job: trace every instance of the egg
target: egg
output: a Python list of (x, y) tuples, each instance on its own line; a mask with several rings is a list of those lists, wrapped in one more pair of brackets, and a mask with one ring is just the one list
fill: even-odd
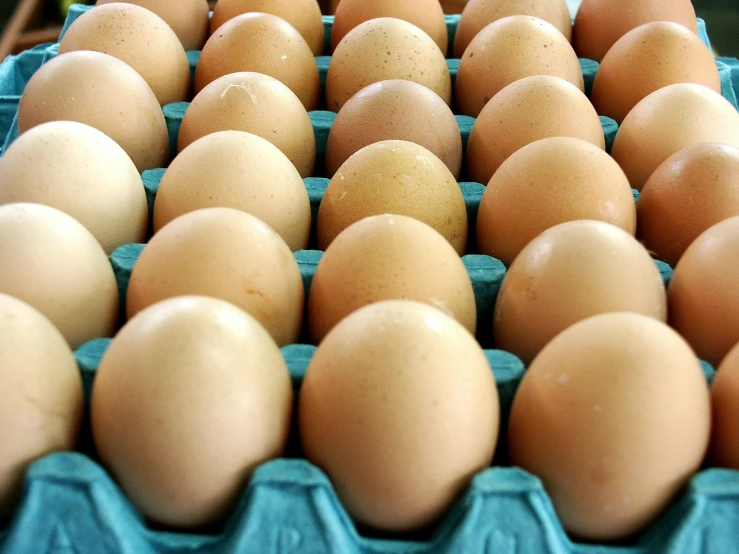
[(324, 251), (342, 231), (354, 223), (366, 217), (388, 213), (409, 216), (425, 223), (441, 234), (460, 256), (465, 251), (468, 231), (467, 214), (464, 198), (457, 182), (452, 174), (439, 158), (421, 146), (407, 141), (388, 140), (375, 143), (363, 148), (354, 154), (341, 166), (328, 185), (320, 205), (317, 221), (318, 247)]
[(440, 96), (447, 105), (451, 105), (452, 90), (451, 79), (445, 57), (431, 37), (411, 23), (394, 18), (383, 17), (364, 22), (347, 33), (333, 52), (326, 79), (326, 104), (330, 110), (337, 111), (355, 94), (372, 83), (393, 79), (404, 79), (424, 85)]
[(721, 94), (721, 84), (719, 74), (712, 53), (695, 34), (683, 26), (676, 23), (661, 21), (644, 24), (628, 32), (614, 44), (603, 59), (595, 76), (592, 89), (591, 100), (599, 113), (621, 122), (636, 104), (651, 93), (667, 85), (678, 83), (695, 83), (705, 86)]
[(156, 523), (179, 528), (198, 528), (220, 522), (235, 505), (255, 467), (282, 454), (288, 437), (292, 408), (292, 388), (286, 365), (275, 342), (256, 319), (227, 302), (211, 298), (186, 296), (168, 300), (149, 307), (125, 325), (104, 354), (95, 379), (91, 402), (91, 413), (93, 437), (101, 460), (141, 512)]
[(454, 45), (454, 56), (461, 59), (466, 49), (472, 41), (487, 25), (505, 17), (521, 15), (533, 16), (548, 22), (552, 25), (569, 41), (571, 37), (572, 26), (568, 6), (566, 0), (470, 0), (463, 6), (464, 10), (458, 25)]
[(188, 146), (173, 161), (167, 169), (160, 184), (154, 208), (154, 228), (155, 232), (179, 216), (199, 209), (211, 207), (228, 207), (242, 210), (259, 218), (275, 230), (293, 251), (307, 248), (311, 224), (311, 211), (307, 190), (298, 172), (287, 157), (275, 146), (261, 137), (240, 131), (222, 131), (207, 135)]
[(232, 18), (218, 28), (216, 32), (206, 42), (196, 68), (194, 80), (196, 93), (200, 92), (203, 88), (220, 77), (233, 73), (247, 71), (265, 74), (275, 78), (285, 84), (300, 99), (306, 110), (315, 110), (318, 106), (320, 94), (320, 80), (316, 60), (309, 46), (300, 34), (288, 23), (280, 17), (264, 13), (247, 13)]
[(462, 142), (459, 125), (452, 111), (437, 94), (420, 84), (400, 79), (393, 79), (372, 84), (362, 89), (346, 102), (339, 112), (330, 130), (326, 147), (326, 169), (331, 177), (348, 158), (363, 147), (384, 140), (404, 140), (416, 143), (432, 152), (443, 161), (455, 179), (459, 178), (462, 161)]
[(691, 345), (700, 357), (717, 367), (733, 346), (739, 342), (739, 291), (736, 286), (739, 275), (739, 217), (732, 217), (714, 225), (702, 233), (687, 249), (677, 264), (668, 289), (669, 322)]
[(438, 0), (413, 0), (401, 2), (394, 0), (377, 0), (370, 2), (363, 0), (343, 0), (336, 10), (331, 37), (332, 49), (335, 49), (346, 34), (363, 22), (382, 17), (391, 17), (410, 22), (425, 32), (438, 46), (442, 53), (446, 56), (448, 41), (448, 34), (443, 12)]
[(159, 230), (143, 250), (132, 271), (127, 294), (127, 313), (129, 319), (150, 305), (172, 297), (190, 295), (204, 295), (228, 301), (254, 316), (280, 346), (296, 342), (302, 325), (304, 295), (303, 284), (298, 266), (288, 246), (274, 230), (256, 217), (236, 209), (220, 207), (199, 210), (182, 215)]
[(83, 408), (81, 379), (72, 351), (61, 334), (46, 317), (26, 303), (5, 294), (0, 294), (0, 523), (10, 516), (20, 497), (24, 478), (29, 465), (37, 459), (53, 452), (74, 449), (79, 432)]
[(487, 26), (477, 34), (466, 49), (460, 61), (455, 87), (455, 100), (459, 112), (476, 118), (487, 102), (506, 86), (522, 78), (534, 75), (552, 75), (565, 79), (582, 91), (584, 87), (583, 75), (577, 56), (566, 38), (551, 24), (535, 17), (521, 15), (505, 17)]
[(440, 4), (445, 14), (461, 14), (468, 0), (440, 0)]
[(486, 184), (498, 168), (509, 156), (522, 147), (537, 140), (554, 136), (568, 136), (585, 140), (600, 148), (605, 150), (605, 139), (603, 129), (598, 115), (588, 99), (580, 89), (561, 78), (547, 75), (537, 75), (523, 78), (508, 85), (499, 92), (483, 107), (472, 128), (466, 150), (466, 165), (467, 179)]
[(318, 348), (307, 369), (299, 400), (299, 429), (307, 459), (320, 467), (328, 474), (342, 503), (359, 524), (390, 532), (417, 530), (436, 522), (468, 486), (472, 477), (490, 464), (495, 449), (499, 426), (499, 405), (497, 389), (486, 357), (474, 338), (462, 325), (434, 308), (407, 299), (374, 303), (350, 315), (335, 327)]
[(653, 21), (670, 21), (683, 25), (697, 35), (697, 24), (695, 11), (690, 0), (674, 0), (668, 3), (661, 0), (621, 0), (617, 2), (610, 0), (582, 0), (575, 18), (572, 34), (572, 43), (579, 57), (601, 61), (607, 52), (616, 41), (632, 29)]
[(61, 120), (75, 121), (89, 125), (103, 132), (120, 145), (133, 161), (139, 171), (165, 166), (169, 160), (169, 142), (167, 128), (162, 110), (156, 97), (144, 79), (133, 69), (121, 60), (103, 53), (87, 51), (80, 51), (59, 55), (46, 63), (30, 77), (21, 97), (17, 117), (18, 131), (22, 133), (42, 123)]
[(291, 161), (303, 178), (312, 175), (316, 158), (316, 141), (311, 121), (305, 108), (297, 97), (286, 85), (269, 76), (251, 72), (242, 72), (224, 76), (212, 82), (196, 96), (185, 112), (178, 135), (178, 151), (180, 152), (199, 138), (218, 131), (231, 130), (245, 131), (264, 138), (279, 148)]
[(515, 259), (506, 273), (496, 300), (493, 331), (496, 347), (515, 354), (527, 364), (558, 334), (577, 322), (597, 314), (611, 312), (635, 312), (666, 322), (666, 292), (661, 275), (649, 254), (632, 235), (613, 225), (598, 221), (585, 220), (562, 223), (543, 232), (528, 244)]
[(497, 258), (509, 265), (524, 247), (539, 234), (551, 227), (567, 221), (590, 219), (613, 224), (634, 235), (636, 226), (636, 212), (631, 189), (625, 176), (616, 163), (601, 149), (583, 140), (569, 137), (551, 137), (528, 144), (510, 156), (492, 177), (482, 197), (477, 220), (477, 244), (480, 252)]
[(152, 89), (161, 105), (189, 100), (190, 88), (190, 69), (185, 51), (176, 34), (162, 18), (147, 9), (133, 4), (113, 3), (99, 6), (84, 13), (69, 26), (59, 43), (59, 54), (84, 50), (101, 52), (118, 58), (136, 70)]
[(17, 203), (0, 206), (0, 281), (0, 293), (8, 294), (26, 302), (42, 313), (56, 326), (73, 349), (94, 338), (110, 337), (116, 329), (119, 305), (118, 290), (113, 270), (104, 251), (95, 238), (85, 227), (70, 216), (52, 207), (37, 204)]
[(426, 224), (406, 216), (389, 214), (384, 214), (363, 219), (353, 224), (339, 234), (326, 250), (317, 267), (309, 293), (307, 314), (311, 338), (318, 345), (335, 325), (345, 317), (365, 305), (383, 300), (406, 299), (423, 302), (443, 311), (456, 319), (469, 331), (474, 333), (476, 328), (476, 306), (471, 280), (459, 256), (445, 238)]
[(698, 236), (716, 223), (734, 216), (739, 216), (739, 148), (727, 144), (715, 143), (700, 143), (681, 150), (671, 156), (654, 171), (643, 187), (637, 205), (637, 236), (656, 257), (674, 267), (685, 251)]
[(209, 8), (207, 0), (180, 0), (176, 3), (169, 0), (97, 0), (96, 6), (122, 1), (143, 7), (153, 12), (163, 19), (174, 30), (185, 50), (200, 50), (206, 41), (208, 29), (209, 13)]
[(739, 469), (739, 435), (737, 431), (736, 422), (739, 417), (739, 347), (734, 347), (724, 359), (719, 367), (711, 387), (712, 423), (712, 435), (710, 451), (711, 462), (717, 466), (735, 469)]
[(699, 362), (686, 342), (664, 324), (644, 315), (625, 313), (611, 313), (595, 316), (575, 324), (560, 334), (545, 347), (527, 370), (513, 401), (508, 431), (508, 441), (511, 463), (528, 471), (540, 478), (565, 529), (576, 539), (602, 542), (628, 538), (656, 519), (698, 470), (706, 452), (710, 430), (710, 408), (708, 387)]
[(97, 129), (80, 123), (65, 121), (55, 121), (35, 126), (12, 143), (0, 160), (0, 205), (21, 202), (44, 204), (60, 210), (72, 216), (89, 230), (108, 254), (123, 244), (145, 241), (149, 217), (146, 196), (142, 180), (132, 160), (118, 144)]
[(320, 8), (316, 0), (219, 0), (215, 5), (210, 23), (210, 33), (215, 33), (219, 27), (229, 20), (244, 13), (255, 12), (268, 13), (282, 18), (297, 30), (306, 42), (315, 56), (322, 55), (324, 47), (324, 28)]
[(714, 91), (701, 85), (680, 83), (664, 87), (650, 94), (638, 103), (627, 115), (620, 127), (614, 141), (611, 154), (625, 172), (633, 188), (640, 190), (657, 167), (673, 154), (686, 147), (703, 142), (723, 142), (739, 147), (739, 113), (730, 102)]

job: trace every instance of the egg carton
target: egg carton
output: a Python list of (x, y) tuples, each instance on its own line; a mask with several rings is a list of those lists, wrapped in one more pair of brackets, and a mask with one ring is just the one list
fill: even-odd
[[(333, 552), (386, 554), (454, 552), (612, 554), (671, 553), (678, 554), (739, 552), (736, 527), (739, 522), (739, 472), (705, 468), (663, 515), (630, 545), (616, 547), (573, 543), (567, 536), (539, 479), (507, 464), (505, 430), (511, 403), (525, 368), (513, 354), (495, 350), (485, 350), (498, 385), (501, 402), (501, 434), (493, 467), (480, 473), (429, 536), (400, 540), (363, 536), (344, 509), (325, 473), (302, 458), (295, 424), (285, 458), (266, 463), (256, 470), (240, 501), (222, 529), (211, 534), (177, 533), (151, 528), (97, 461), (86, 411), (78, 453), (55, 453), (36, 462), (27, 474), (23, 498), (8, 528), (0, 531), (0, 553), (57, 552), (110, 552), (154, 554), (229, 552)], [(0, 65), (0, 132), (5, 138), (3, 150), (17, 137), (17, 107), (23, 88), (37, 68), (57, 54), (58, 44), (37, 47)], [(478, 315), (478, 337), (484, 347), (492, 344), (492, 312), (506, 268), (500, 261), (488, 256), (469, 254), (461, 258), (473, 282)], [(310, 112), (317, 143), (317, 172), (305, 180), (315, 223), (318, 207), (329, 180), (321, 177), (327, 137), (336, 114), (325, 111)], [(111, 339), (97, 339), (82, 346), (75, 354), (82, 374), (87, 407), (96, 369)], [(111, 256), (123, 303), (131, 271), (144, 245), (121, 246)], [(282, 349), (297, 394), (315, 347), (298, 343)], [(739, 61), (722, 57), (717, 60), (724, 94), (736, 107), (739, 88)], [(475, 220), (484, 185), (462, 182), (462, 189), (470, 224), (470, 246), (474, 245)], [(322, 252), (313, 250), (295, 252), (307, 294)], [(177, 134), (187, 102), (163, 107), (174, 157)], [(151, 210), (165, 168), (147, 171), (142, 175)], [(580, 60), (588, 88), (599, 65), (591, 60)], [(456, 116), (465, 145), (475, 118)], [(612, 119), (601, 118), (608, 145), (618, 129)], [(90, 6), (73, 5), (67, 18), (65, 29)], [(451, 45), (460, 16), (447, 16)], [(331, 57), (317, 57), (323, 82)], [(666, 285), (673, 272), (668, 265), (657, 262)], [(197, 64), (199, 52), (187, 52), (192, 72)], [(699, 35), (709, 45), (703, 20), (698, 20)], [(714, 369), (703, 363), (706, 378), (711, 381)], [(447, 61), (454, 78), (459, 60)], [(334, 18), (324, 17), (327, 38)]]

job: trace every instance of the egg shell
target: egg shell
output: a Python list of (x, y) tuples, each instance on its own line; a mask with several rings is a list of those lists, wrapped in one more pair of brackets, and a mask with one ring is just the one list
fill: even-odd
[(480, 31), (470, 43), (460, 61), (455, 86), (455, 102), (459, 112), (476, 118), (487, 102), (506, 86), (522, 78), (534, 75), (551, 75), (563, 78), (584, 91), (583, 75), (577, 56), (566, 38), (551, 24), (535, 17), (520, 15), (506, 17), (493, 22)]
[(463, 254), (467, 245), (468, 224), (464, 198), (455, 178), (442, 161), (431, 152), (416, 144), (407, 141), (389, 140), (375, 143), (365, 147), (353, 154), (339, 169), (327, 187), (319, 208), (317, 223), (318, 247), (324, 251), (342, 231), (354, 223), (366, 217), (388, 213), (412, 217), (425, 223), (444, 236), (459, 255)]
[(68, 120), (87, 124), (103, 132), (120, 145), (132, 159), (139, 171), (165, 166), (169, 160), (169, 145), (166, 125), (162, 111), (156, 97), (144, 79), (133, 69), (121, 60), (103, 53), (87, 51), (78, 51), (60, 55), (44, 64), (29, 80), (21, 97), (17, 115), (18, 129), (21, 134), (32, 127), (49, 121)]
[(736, 422), (739, 416), (739, 346), (735, 346), (726, 356), (719, 367), (711, 387), (712, 423), (712, 432), (710, 452), (710, 462), (716, 466), (734, 469), (739, 469), (739, 434), (736, 429)]
[(223, 76), (234, 73), (247, 71), (266, 74), (282, 82), (295, 93), (307, 111), (318, 108), (320, 93), (320, 80), (315, 58), (309, 46), (296, 29), (283, 19), (274, 15), (263, 13), (246, 13), (232, 18), (219, 27), (208, 40), (203, 48), (195, 73), (195, 92), (198, 93), (210, 83)]
[(452, 87), (449, 71), (444, 55), (429, 36), (413, 24), (394, 18), (383, 17), (364, 22), (350, 31), (336, 48), (332, 57), (326, 79), (326, 104), (329, 110), (338, 111), (355, 94), (372, 83), (392, 79), (405, 79), (424, 85), (439, 95), (447, 105), (451, 105)]
[(225, 22), (241, 14), (253, 12), (268, 13), (282, 18), (297, 30), (304, 39), (315, 56), (321, 55), (324, 47), (324, 28), (320, 8), (316, 0), (219, 0), (215, 5), (210, 23), (210, 33), (213, 34)]

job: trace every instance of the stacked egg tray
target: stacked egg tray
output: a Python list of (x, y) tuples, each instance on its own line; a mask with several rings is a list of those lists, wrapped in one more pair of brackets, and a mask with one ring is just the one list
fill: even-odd
[[(274, 553), (294, 552), (387, 553), (429, 553), (450, 552), (508, 554), (576, 553), (580, 554), (631, 553), (722, 554), (739, 551), (739, 472), (705, 467), (657, 521), (629, 544), (605, 545), (575, 543), (567, 536), (539, 479), (529, 473), (507, 465), (505, 428), (513, 398), (526, 368), (517, 357), (504, 351), (488, 349), (486, 353), (498, 385), (501, 407), (501, 434), (493, 466), (478, 474), (439, 524), (426, 535), (400, 539), (373, 536), (360, 532), (340, 502), (326, 474), (302, 458), (295, 421), (285, 457), (258, 466), (235, 509), (221, 528), (201, 533), (178, 533), (152, 528), (97, 461), (88, 419), (84, 423), (78, 452), (53, 454), (34, 463), (26, 475), (23, 497), (8, 527), (0, 530), (0, 553), (70, 553), (74, 552), (152, 554), (237, 552)], [(0, 65), (0, 132), (6, 136), (2, 151), (17, 137), (17, 108), (23, 88), (37, 68), (57, 54), (58, 45), (39, 46)], [(488, 256), (469, 254), (462, 258), (473, 283), (478, 313), (478, 339), (484, 348), (492, 345), (492, 311), (506, 269), (502, 262)], [(336, 114), (326, 111), (310, 112), (316, 138), (318, 158), (316, 176), (305, 179), (314, 220), (329, 179), (321, 177), (327, 137)], [(87, 404), (98, 363), (112, 339), (100, 338), (85, 344), (75, 353), (81, 372)], [(111, 256), (123, 307), (130, 273), (144, 245), (132, 244), (119, 247)], [(308, 344), (294, 344), (282, 348), (297, 398), (306, 369), (316, 348)], [(723, 95), (737, 108), (739, 92), (739, 60), (717, 58)], [(474, 252), (476, 214), (485, 187), (481, 183), (460, 182), (471, 226), (468, 252)], [(315, 250), (295, 251), (307, 294), (322, 252)], [(188, 103), (176, 103), (163, 107), (174, 157), (178, 130)], [(165, 168), (146, 171), (142, 176), (151, 210)], [(598, 66), (593, 60), (580, 60), (588, 94)], [(613, 120), (601, 117), (608, 150), (619, 127)], [(472, 117), (457, 116), (464, 145), (474, 122)], [(90, 7), (73, 4), (65, 28)], [(446, 16), (451, 45), (460, 16)], [(323, 83), (331, 57), (317, 57)], [(656, 261), (667, 287), (673, 269)], [(709, 45), (704, 22), (698, 19), (699, 36)], [(193, 72), (200, 53), (194, 51), (187, 53)], [(460, 60), (447, 60), (453, 79)], [(326, 35), (329, 39), (333, 17), (324, 17)], [(713, 379), (713, 368), (703, 363), (707, 380)]]

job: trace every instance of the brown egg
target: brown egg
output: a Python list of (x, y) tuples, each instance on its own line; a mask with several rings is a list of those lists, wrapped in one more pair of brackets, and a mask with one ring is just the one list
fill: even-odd
[(566, 38), (552, 25), (543, 20), (529, 16), (510, 16), (496, 21), (487, 26), (474, 37), (461, 59), (455, 86), (455, 100), (459, 112), (476, 118), (487, 102), (506, 86), (522, 78), (534, 75), (551, 75), (560, 77), (570, 82), (582, 91), (584, 87), (583, 75), (577, 56)]
[(604, 115), (621, 122), (636, 104), (651, 93), (665, 86), (676, 83), (694, 83), (703, 85), (721, 94), (721, 84), (718, 70), (711, 52), (695, 33), (676, 23), (660, 21), (645, 24), (630, 31), (616, 42), (603, 59), (594, 79), (591, 99), (599, 114)]
[(688, 146), (704, 142), (723, 142), (739, 147), (739, 114), (732, 104), (718, 93), (701, 85), (682, 83), (667, 86), (652, 93), (638, 103), (627, 116), (620, 127), (610, 153), (625, 172), (633, 188), (640, 190), (657, 167), (673, 154)]
[(736, 423), (739, 418), (739, 346), (732, 349), (722, 362), (713, 381), (711, 389), (712, 421), (711, 461), (716, 466), (739, 469), (739, 434)]
[(454, 56), (461, 59), (466, 49), (472, 41), (487, 25), (505, 17), (521, 15), (533, 16), (548, 22), (552, 25), (569, 41), (571, 37), (572, 25), (566, 0), (470, 0), (464, 8), (456, 33), (454, 48)]
[(411, 81), (396, 79), (371, 84), (360, 91), (347, 101), (339, 112), (330, 130), (326, 148), (326, 165), (328, 174), (332, 176), (349, 157), (361, 148), (383, 140), (404, 140), (416, 143), (431, 151), (443, 161), (455, 178), (459, 178), (462, 160), (462, 141), (459, 126), (453, 113), (439, 96), (426, 87)]
[(674, 267), (687, 248), (703, 232), (720, 221), (739, 215), (739, 148), (722, 143), (700, 143), (678, 151), (659, 166), (645, 183), (637, 204), (637, 236), (654, 255)]
[(406, 531), (420, 529), (436, 522), (468, 486), (473, 476), (489, 466), (495, 449), (499, 428), (499, 399), (492, 372), (484, 354), (472, 335), (457, 322), (434, 308), (407, 299), (376, 303), (355, 312), (339, 323), (320, 345), (307, 370), (299, 399), (299, 427), (306, 458), (326, 471), (343, 504), (358, 523), (386, 531)]
[(317, 345), (335, 325), (347, 315), (368, 304), (383, 300), (398, 299), (416, 300), (434, 306), (456, 319), (472, 333), (476, 327), (476, 305), (470, 278), (459, 256), (444, 237), (426, 224), (406, 216), (386, 214), (366, 218), (345, 229), (331, 244), (321, 259), (311, 285), (308, 304), (308, 321), (312, 338)]
[(111, 337), (116, 328), (119, 305), (118, 290), (113, 270), (104, 251), (92, 234), (72, 217), (56, 209), (44, 205), (19, 203), (0, 206), (0, 291), (26, 302), (44, 314), (60, 331), (73, 349), (94, 338)]
[(615, 2), (611, 0), (582, 0), (575, 19), (572, 35), (572, 43), (579, 57), (601, 61), (607, 52), (616, 41), (632, 29), (653, 21), (670, 21), (681, 24), (697, 34), (697, 24), (695, 11), (690, 0), (675, 0), (668, 2), (661, 0), (622, 0)]
[(316, 0), (219, 0), (213, 11), (213, 15), (210, 21), (210, 33), (213, 34), (221, 25), (237, 16), (245, 13), (254, 12), (268, 13), (282, 18), (297, 30), (309, 46), (314, 56), (318, 56), (323, 53), (324, 43), (324, 28), (320, 8)]
[(541, 478), (564, 528), (575, 538), (601, 542), (628, 538), (656, 519), (698, 470), (706, 452), (710, 431), (710, 408), (708, 387), (699, 362), (685, 341), (663, 323), (639, 314), (611, 313), (595, 316), (573, 325), (550, 342), (529, 367), (515, 397), (510, 417), (508, 441), (512, 465), (519, 466)]
[(175, 218), (198, 209), (213, 207), (228, 207), (242, 210), (257, 217), (273, 228), (293, 251), (307, 248), (311, 224), (311, 211), (307, 190), (299, 174), (291, 162), (280, 150), (265, 139), (252, 134), (239, 131), (223, 131), (207, 135), (188, 146), (173, 161), (165, 172), (157, 194), (154, 211), (154, 228), (156, 232)]
[(375, 0), (371, 2), (364, 0), (343, 0), (336, 10), (331, 37), (332, 51), (336, 48), (346, 34), (363, 22), (382, 17), (392, 17), (412, 23), (425, 32), (439, 47), (442, 53), (446, 56), (448, 41), (448, 33), (443, 11), (438, 0), (416, 0), (400, 2), (396, 0)]
[(79, 431), (83, 407), (81, 378), (72, 351), (59, 331), (38, 311), (26, 303), (5, 294), (0, 294), (0, 523), (11, 514), (21, 494), (23, 479), (30, 464), (44, 455), (57, 451), (74, 449)]
[(613, 225), (599, 221), (581, 220), (559, 224), (545, 231), (529, 243), (514, 260), (506, 274), (496, 301), (494, 320), (494, 334), (496, 347), (514, 354), (528, 364), (551, 339), (575, 323), (594, 315), (610, 312), (636, 312), (666, 322), (666, 291), (659, 271), (647, 251), (632, 235)]
[(580, 89), (561, 78), (545, 75), (524, 77), (506, 86), (487, 103), (480, 113), (472, 129), (467, 146), (466, 155), (467, 179), (486, 184), (498, 168), (509, 156), (522, 147), (537, 140), (554, 136), (568, 136), (585, 140), (605, 150), (605, 139), (603, 129), (598, 115), (588, 99)]
[(732, 217), (712, 226), (698, 237), (685, 252), (677, 264), (668, 290), (669, 312), (669, 323), (692, 345), (699, 357), (717, 367), (732, 347), (739, 342), (739, 290), (736, 285), (739, 279), (739, 217)]
[(583, 140), (567, 137), (553, 137), (540, 140), (523, 147), (508, 158), (491, 179), (484, 193), (478, 213), (477, 226), (477, 243), (480, 252), (497, 258), (509, 265), (523, 248), (538, 235), (547, 229), (563, 222), (584, 219), (598, 220), (613, 224), (634, 235), (636, 226), (636, 214), (632, 193), (625, 176), (616, 163), (601, 149)]
[(105, 53), (120, 59), (138, 72), (152, 89), (161, 105), (190, 100), (190, 71), (185, 51), (178, 37), (167, 23), (152, 11), (133, 4), (114, 3), (96, 7), (82, 14), (66, 31), (59, 44), (59, 54), (75, 51), (87, 50)]
[(39, 124), (51, 121), (68, 120), (87, 124), (103, 132), (120, 145), (131, 158), (140, 172), (148, 169), (166, 166), (169, 160), (169, 142), (166, 123), (159, 102), (147, 83), (134, 69), (115, 57), (98, 52), (80, 51), (60, 55), (47, 62), (31, 77), (21, 97), (17, 115), (19, 133), (23, 132)]
[(140, 6), (150, 10), (166, 21), (176, 34), (186, 50), (201, 50), (207, 38), (209, 14), (209, 8), (207, 0), (180, 0), (176, 2), (169, 0), (97, 0), (96, 5), (101, 5), (119, 1)]
[(203, 48), (195, 73), (195, 90), (198, 94), (203, 88), (220, 77), (233, 73), (249, 71), (265, 74), (275, 78), (289, 87), (296, 95), (307, 110), (314, 110), (318, 107), (320, 94), (320, 83), (318, 69), (315, 58), (309, 46), (298, 32), (286, 21), (274, 15), (262, 13), (247, 13), (235, 17), (222, 25), (208, 40)]
[(287, 368), (276, 344), (256, 319), (227, 302), (206, 297), (180, 297), (156, 304), (140, 313), (121, 330), (104, 355), (96, 375), (91, 402), (92, 431), (100, 457), (127, 495), (144, 515), (158, 523), (181, 528), (200, 528), (220, 521), (234, 508), (255, 466), (282, 455), (288, 437), (292, 408), (292, 387)]
[(440, 0), (440, 4), (445, 14), (458, 14), (462, 13), (464, 8), (469, 0)]
[(133, 162), (121, 147), (103, 133), (92, 127), (79, 123), (67, 121), (56, 121), (38, 125), (22, 135), (9, 147), (0, 160), (0, 204), (23, 202), (43, 204), (56, 208), (72, 216), (89, 230), (108, 254), (123, 244), (146, 241), (149, 216), (146, 195), (142, 180)]
[(433, 40), (415, 25), (399, 19), (385, 17), (364, 22), (347, 33), (335, 50), (328, 71), (326, 85), (326, 103), (329, 110), (338, 111), (355, 94), (372, 83), (393, 79), (403, 79), (419, 83), (437, 93), (447, 105), (451, 105), (452, 90), (450, 73), (444, 55)]
[(211, 133), (226, 130), (238, 130), (251, 133), (266, 139), (279, 148), (292, 161), (302, 178), (312, 175), (316, 157), (316, 145), (314, 132), (308, 113), (298, 98), (286, 85), (271, 77), (257, 73), (244, 72), (227, 75), (212, 82), (199, 93), (188, 107), (181, 124), (178, 139), (178, 152), (198, 139)]
[(189, 295), (205, 295), (229, 301), (253, 316), (265, 327), (280, 346), (296, 342), (302, 324), (304, 293), (300, 272), (290, 249), (275, 231), (257, 218), (240, 210), (216, 207), (194, 211), (179, 217), (161, 229), (144, 248), (132, 272), (127, 294), (127, 312), (129, 319), (148, 306), (171, 297)]
[(328, 185), (319, 208), (317, 224), (318, 247), (324, 251), (342, 231), (354, 223), (366, 217), (388, 213), (409, 216), (427, 224), (445, 237), (460, 256), (464, 253), (467, 241), (468, 227), (465, 203), (460, 187), (452, 174), (439, 158), (421, 146), (407, 141), (388, 140), (372, 144), (356, 152), (342, 165)]

